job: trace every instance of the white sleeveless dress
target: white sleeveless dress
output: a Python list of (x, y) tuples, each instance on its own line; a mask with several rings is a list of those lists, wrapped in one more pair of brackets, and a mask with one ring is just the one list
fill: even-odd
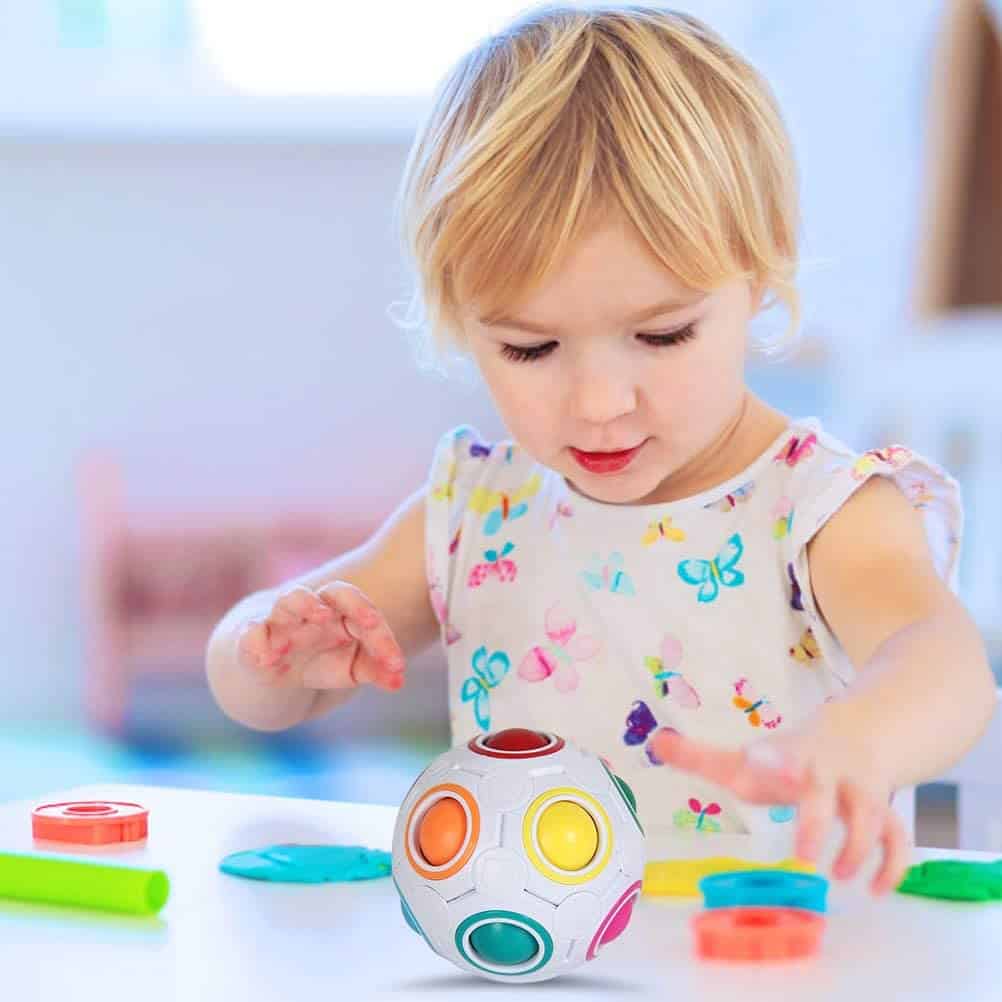
[(692, 497), (664, 504), (624, 506), (599, 503), (574, 492), (560, 475), (540, 465), (512, 443), (483, 444), (473, 428), (458, 428), (442, 438), (433, 462), (427, 505), (427, 576), (448, 659), (450, 720), (453, 743), (465, 742), (480, 732), (518, 726), (555, 732), (606, 758), (634, 790), (643, 824), (703, 835), (792, 830), (792, 808), (749, 806), (713, 784), (659, 766), (647, 745), (658, 727), (729, 747), (740, 747), (768, 731), (793, 726), (852, 681), (854, 669), (814, 606), (807, 552), (808, 541), (870, 476), (891, 476), (916, 508), (922, 509), (938, 572), (955, 588), (962, 517), (957, 483), (937, 467), (901, 446), (855, 454), (812, 420), (796, 421), (738, 477)]

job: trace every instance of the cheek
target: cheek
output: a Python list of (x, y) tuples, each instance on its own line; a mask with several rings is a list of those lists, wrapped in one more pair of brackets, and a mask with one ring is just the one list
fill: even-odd
[(711, 351), (693, 351), (665, 361), (658, 369), (655, 379), (648, 383), (646, 396), (658, 423), (673, 429), (673, 437), (691, 439), (699, 437), (708, 425), (716, 427), (722, 415), (729, 415), (741, 393), (743, 385), (742, 369), (734, 365), (730, 357)]
[(553, 381), (540, 372), (541, 367), (528, 362), (520, 366), (494, 363), (481, 366), (481, 373), (496, 407), (505, 423), (514, 436), (524, 443), (539, 437), (545, 437), (545, 429), (556, 424), (552, 417), (558, 409), (558, 396)]

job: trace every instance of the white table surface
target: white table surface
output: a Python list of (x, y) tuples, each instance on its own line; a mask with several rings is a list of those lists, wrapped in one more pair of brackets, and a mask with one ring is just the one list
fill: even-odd
[[(700, 902), (641, 898), (630, 929), (595, 961), (566, 976), (536, 985), (508, 986), (463, 973), (431, 952), (405, 925), (389, 878), (350, 884), (290, 885), (240, 879), (220, 873), (218, 863), (228, 853), (284, 842), (361, 844), (389, 850), (396, 809), (388, 807), (143, 787), (105, 785), (47, 794), (28, 802), (0, 805), (0, 851), (38, 851), (30, 835), (30, 810), (38, 804), (60, 800), (103, 799), (140, 802), (150, 810), (150, 837), (143, 847), (90, 854), (106, 860), (165, 869), (171, 880), (171, 898), (157, 918), (127, 918), (74, 909), (0, 901), (0, 997), (17, 1002), (93, 1002), (135, 998), (148, 1002), (331, 1000), (485, 998), (504, 1000), (550, 996), (582, 998), (816, 1002), (830, 999), (961, 1000), (968, 1002), (1002, 999), (1002, 905), (943, 902), (896, 894), (875, 902), (857, 885), (831, 884), (828, 926), (820, 955), (813, 959), (778, 965), (721, 965), (696, 959), (687, 921)], [(974, 853), (916, 849), (915, 858), (992, 858)]]

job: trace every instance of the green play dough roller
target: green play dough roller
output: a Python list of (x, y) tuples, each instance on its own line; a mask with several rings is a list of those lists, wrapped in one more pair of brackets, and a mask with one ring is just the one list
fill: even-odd
[(163, 871), (104, 864), (59, 856), (0, 853), (0, 897), (22, 901), (75, 906), (138, 915), (151, 915), (160, 911), (169, 896), (169, 880)]

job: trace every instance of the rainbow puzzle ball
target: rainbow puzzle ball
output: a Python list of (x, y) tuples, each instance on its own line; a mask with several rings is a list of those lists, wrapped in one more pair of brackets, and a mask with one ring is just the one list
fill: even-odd
[(551, 979), (593, 959), (626, 929), (640, 891), (645, 859), (645, 840), (632, 791), (601, 759), (552, 734), (516, 728), (479, 736), (438, 756), (418, 778), (402, 802), (393, 837), (392, 871), (406, 922), (437, 953), (462, 969), (498, 981), (536, 982)]

